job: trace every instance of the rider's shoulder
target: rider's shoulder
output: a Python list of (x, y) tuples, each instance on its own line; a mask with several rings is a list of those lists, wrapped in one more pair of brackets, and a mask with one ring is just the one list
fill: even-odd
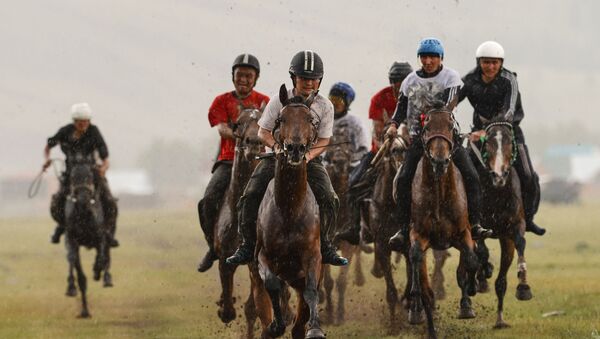
[(508, 79), (511, 80), (515, 79), (516, 81), (517, 73), (515, 72), (513, 72), (503, 67), (500, 72), (500, 76)]

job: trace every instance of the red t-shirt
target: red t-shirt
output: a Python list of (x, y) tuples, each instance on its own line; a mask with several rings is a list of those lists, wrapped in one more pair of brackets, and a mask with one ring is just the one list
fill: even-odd
[[(239, 99), (235, 96), (233, 91), (222, 94), (215, 98), (209, 109), (208, 117), (211, 128), (221, 123), (227, 123), (227, 124), (236, 122), (240, 111), (240, 104), (245, 108), (254, 108), (258, 109), (262, 106), (267, 104), (269, 100), (269, 97), (263, 94), (253, 90), (248, 97), (242, 100)], [(221, 138), (220, 147), (220, 152), (217, 160), (234, 160), (235, 140), (229, 139)]]
[[(397, 100), (394, 96), (392, 86), (388, 86), (381, 90), (376, 94), (372, 97), (370, 106), (369, 111), (369, 119), (383, 121), (384, 123), (392, 117), (395, 112)], [(375, 153), (378, 149), (376, 145), (374, 138), (372, 141), (372, 147), (371, 151)], [(384, 115), (388, 116), (387, 117), (386, 121), (384, 121)], [(372, 136), (375, 138), (375, 135)]]

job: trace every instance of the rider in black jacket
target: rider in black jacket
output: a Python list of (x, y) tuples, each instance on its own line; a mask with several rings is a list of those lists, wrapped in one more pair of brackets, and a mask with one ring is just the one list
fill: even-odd
[(538, 208), (540, 199), (539, 177), (533, 169), (523, 133), (519, 125), (524, 116), (516, 74), (503, 67), (504, 55), (504, 48), (495, 41), (488, 41), (481, 44), (476, 51), (477, 66), (462, 79), (464, 84), (459, 93), (459, 102), (467, 98), (474, 109), (472, 135), (472, 139), (479, 139), (484, 133), (486, 121), (490, 121), (499, 115), (503, 115), (503, 118), (512, 123), (518, 151), (518, 156), (514, 164), (520, 180), (526, 220), (526, 230), (542, 236), (546, 231), (534, 223), (533, 219)]

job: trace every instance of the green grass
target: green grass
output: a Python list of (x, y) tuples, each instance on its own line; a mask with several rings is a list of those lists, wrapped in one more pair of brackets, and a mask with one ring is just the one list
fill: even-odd
[[(183, 212), (124, 212), (119, 221), (118, 237), (122, 245), (113, 252), (113, 276), (115, 287), (107, 289), (90, 278), (94, 252), (82, 250), (88, 282), (88, 291), (91, 319), (76, 319), (80, 305), (79, 298), (65, 298), (67, 265), (64, 247), (49, 244), (48, 239), (52, 229), (50, 218), (0, 219), (1, 240), (0, 253), (0, 338), (238, 338), (242, 336), (245, 324), (240, 301), (245, 300), (248, 292), (247, 268), (239, 268), (236, 283), (238, 319), (227, 326), (221, 323), (216, 313), (220, 288), (216, 267), (204, 274), (195, 272), (195, 266), (205, 247), (193, 208)], [(445, 268), (448, 299), (438, 302), (437, 327), (442, 338), (593, 338), (600, 330), (600, 204), (567, 207), (544, 205), (536, 221), (550, 229), (545, 237), (528, 236), (526, 255), (528, 266), (528, 277), (534, 296), (529, 302), (517, 301), (514, 296), (517, 280), (515, 267), (510, 270), (507, 295), (505, 299), (505, 318), (513, 327), (494, 331), (496, 300), (494, 292), (478, 295), (473, 299), (477, 318), (472, 320), (456, 320), (459, 292), (454, 276), (458, 255), (453, 249)], [(362, 287), (350, 285), (347, 292), (347, 322), (341, 326), (322, 324), (329, 338), (403, 338), (422, 337), (425, 332), (424, 325), (411, 326), (403, 324), (392, 336), (386, 327), (387, 317), (384, 282), (369, 275), (372, 259), (369, 255), (362, 255), (367, 283)], [(404, 264), (400, 263), (395, 275), (398, 288), (404, 288)], [(499, 267), (499, 248), (490, 240), (493, 265)], [(541, 314), (552, 311), (565, 311), (564, 315), (543, 318)]]

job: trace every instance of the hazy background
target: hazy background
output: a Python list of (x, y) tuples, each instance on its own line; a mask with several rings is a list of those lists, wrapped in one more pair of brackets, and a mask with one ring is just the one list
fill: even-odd
[[(94, 112), (93, 123), (99, 126), (108, 144), (113, 170), (144, 167), (153, 173), (153, 180), (182, 188), (181, 196), (200, 196), (218, 145), (218, 133), (207, 124), (207, 109), (215, 96), (231, 89), (231, 64), (236, 55), (247, 52), (259, 57), (262, 70), (256, 89), (271, 96), (282, 82), (290, 83), (287, 72), (290, 59), (298, 50), (311, 49), (321, 54), (326, 68), (321, 90), (327, 91), (334, 81), (347, 81), (355, 87), (358, 94), (351, 111), (366, 121), (370, 97), (387, 84), (387, 71), (393, 60), (406, 61), (417, 67), (416, 48), (420, 38), (435, 36), (444, 42), (446, 53), (444, 64), (464, 74), (475, 65), (474, 51), (482, 41), (494, 39), (506, 49), (506, 67), (517, 72), (525, 111), (524, 129), (535, 159), (552, 143), (598, 144), (597, 126), (600, 121), (596, 101), (600, 88), (600, 48), (598, 44), (600, 25), (594, 16), (600, 11), (600, 1), (372, 1), (142, 1), (22, 1), (3, 1), (0, 13), (0, 160), (0, 176), (33, 176), (42, 165), (42, 152), (46, 139), (70, 120), (71, 103), (88, 101)], [(466, 101), (458, 108), (463, 130), (468, 128), (472, 110)]]

